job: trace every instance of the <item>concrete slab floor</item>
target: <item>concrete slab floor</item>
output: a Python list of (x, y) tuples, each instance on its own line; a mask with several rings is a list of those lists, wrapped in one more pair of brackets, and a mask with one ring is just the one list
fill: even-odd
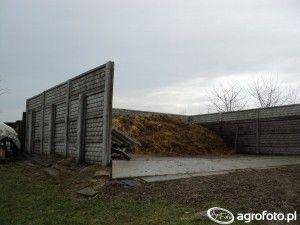
[(141, 177), (139, 178), (147, 182), (158, 182), (172, 180), (183, 179), (202, 176), (207, 176), (224, 174), (228, 174), (230, 172), (224, 171), (217, 171), (215, 172), (211, 172), (195, 173), (187, 174), (189, 173), (183, 174), (175, 174), (167, 175), (149, 176)]
[[(300, 164), (300, 156), (281, 156), (241, 155), (231, 155), (233, 156), (219, 157), (211, 156), (197, 157), (169, 157), (147, 156), (135, 156), (131, 161), (119, 160), (112, 160), (112, 178), (149, 177), (144, 180), (163, 180), (167, 178), (174, 179), (186, 178), (191, 176), (217, 174), (220, 172), (244, 169), (261, 169), (273, 167), (278, 167), (288, 165)], [(150, 178), (157, 176), (163, 176), (165, 175), (169, 175), (165, 177)], [(176, 176), (169, 176), (171, 175), (178, 175)]]

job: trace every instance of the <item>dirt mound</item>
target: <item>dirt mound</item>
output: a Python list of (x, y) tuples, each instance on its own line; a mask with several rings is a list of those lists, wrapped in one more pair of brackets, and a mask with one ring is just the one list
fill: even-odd
[(182, 122), (179, 118), (167, 116), (149, 116), (134, 115), (130, 116), (115, 116), (113, 119), (113, 127), (119, 130), (127, 133), (138, 140), (141, 144), (141, 146), (135, 146), (128, 150), (129, 152), (137, 154), (146, 154), (175, 155), (185, 155), (222, 154), (226, 154), (230, 153), (221, 138), (214, 133), (199, 125)]

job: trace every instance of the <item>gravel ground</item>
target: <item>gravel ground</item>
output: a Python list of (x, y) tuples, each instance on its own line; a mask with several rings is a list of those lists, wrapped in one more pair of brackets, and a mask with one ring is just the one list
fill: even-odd
[(238, 172), (228, 174), (203, 177), (198, 177), (173, 181), (154, 183), (149, 183), (133, 188), (127, 188), (117, 183), (113, 183), (108, 186), (102, 196), (106, 198), (124, 198), (128, 197), (145, 198), (161, 198), (171, 202), (177, 202), (195, 206), (205, 209), (206, 207), (218, 204), (236, 209), (242, 212), (260, 212), (264, 210), (271, 212), (292, 212), (300, 210), (300, 167), (298, 165), (273, 169), (253, 170), (245, 170)]

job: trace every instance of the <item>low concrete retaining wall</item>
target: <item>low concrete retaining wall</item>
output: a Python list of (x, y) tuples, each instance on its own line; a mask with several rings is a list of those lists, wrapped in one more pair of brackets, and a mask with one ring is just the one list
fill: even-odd
[(259, 154), (300, 155), (300, 104), (294, 104), (296, 105), (291, 105), (276, 107), (256, 109), (246, 110), (233, 112), (221, 113), (207, 114), (190, 116), (190, 121), (204, 126), (220, 135), (228, 146), (232, 148), (236, 148), (240, 153)]

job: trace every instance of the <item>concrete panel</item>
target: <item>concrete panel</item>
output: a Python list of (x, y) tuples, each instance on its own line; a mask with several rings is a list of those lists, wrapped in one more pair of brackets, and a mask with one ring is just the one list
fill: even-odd
[[(32, 119), (28, 117), (26, 128), (28, 134), (26, 138), (27, 146), (26, 151), (36, 153), (66, 155), (78, 157), (82, 153), (83, 159), (87, 157), (87, 162), (92, 163), (98, 163), (104, 166), (109, 165), (110, 155), (110, 145), (111, 123), (112, 105), (112, 99), (113, 73), (114, 65), (112, 61), (93, 69), (71, 79), (27, 100), (26, 109), (28, 115), (32, 112)], [(79, 96), (82, 96), (84, 104), (80, 106)], [(80, 127), (78, 120), (81, 120)]]

